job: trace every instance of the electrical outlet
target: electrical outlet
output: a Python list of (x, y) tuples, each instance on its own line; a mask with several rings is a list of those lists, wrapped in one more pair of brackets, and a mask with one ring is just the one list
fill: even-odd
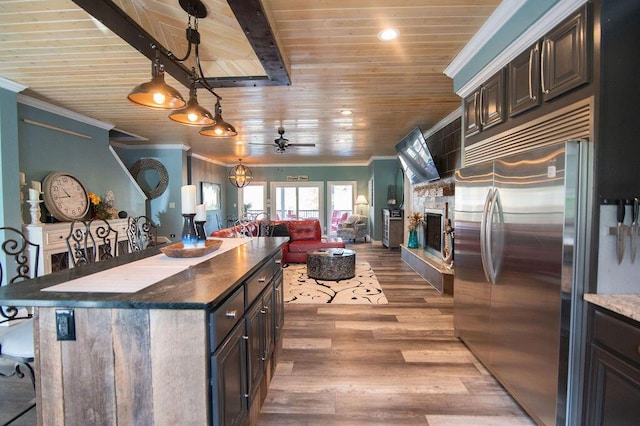
[(175, 208), (175, 202), (169, 202), (168, 207), (171, 208)]
[(70, 309), (57, 309), (55, 314), (56, 316), (56, 323), (57, 339), (58, 341), (69, 340), (76, 340), (75, 327), (74, 311)]

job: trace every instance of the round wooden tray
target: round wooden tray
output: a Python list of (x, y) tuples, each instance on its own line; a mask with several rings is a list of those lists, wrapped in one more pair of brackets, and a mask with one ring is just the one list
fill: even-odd
[(204, 247), (188, 248), (184, 248), (184, 244), (181, 242), (170, 245), (165, 247), (161, 247), (160, 249), (166, 256), (177, 258), (187, 258), (200, 257), (211, 253), (219, 248), (222, 244), (224, 240), (216, 239), (206, 239)]

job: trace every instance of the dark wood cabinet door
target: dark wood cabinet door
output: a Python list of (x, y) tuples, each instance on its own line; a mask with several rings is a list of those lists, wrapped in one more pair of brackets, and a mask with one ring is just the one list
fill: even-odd
[(537, 106), (541, 104), (540, 87), (540, 42), (536, 44), (521, 54), (509, 63), (507, 67), (507, 101), (508, 115), (512, 117)]
[(274, 279), (274, 297), (275, 295), (274, 308), (275, 311), (274, 316), (274, 343), (278, 341), (282, 332), (284, 324), (284, 296), (283, 275), (281, 269), (276, 275)]
[(264, 352), (264, 317), (261, 300), (260, 298), (248, 312), (246, 316), (247, 326), (247, 362), (249, 395), (251, 396), (255, 391), (264, 371), (264, 363), (262, 359)]
[(586, 30), (587, 30), (587, 5), (579, 10), (579, 11), (552, 30), (543, 39), (541, 50), (541, 66), (542, 72), (541, 83), (544, 100), (547, 101), (589, 81), (588, 46)]
[(479, 100), (480, 94), (480, 90), (473, 93), (465, 98), (463, 102), (464, 108), (464, 128), (465, 136), (471, 136), (476, 134), (480, 131)]
[(274, 305), (274, 300), (275, 294), (272, 286), (269, 286), (266, 292), (262, 299), (262, 308), (261, 313), (263, 316), (263, 336), (262, 361), (264, 364), (271, 354), (274, 348), (274, 322), (275, 318)]
[(607, 351), (601, 349), (592, 345), (589, 394), (586, 406), (588, 411), (587, 425), (594, 425), (636, 426), (640, 417), (640, 370), (625, 362)]
[(224, 426), (231, 425), (241, 425), (247, 414), (248, 410), (246, 384), (246, 358), (244, 324), (240, 323), (232, 332), (212, 358), (212, 373), (216, 375), (212, 378), (213, 394), (213, 411), (212, 416), (214, 425)]
[(502, 69), (491, 78), (481, 87), (480, 94), (480, 119), (481, 130), (487, 129), (493, 126), (504, 122), (504, 100), (505, 96), (504, 83), (504, 72)]

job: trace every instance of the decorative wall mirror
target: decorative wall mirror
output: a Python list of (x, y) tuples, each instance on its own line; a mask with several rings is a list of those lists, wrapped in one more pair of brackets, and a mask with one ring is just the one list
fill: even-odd
[(130, 172), (142, 190), (149, 199), (155, 199), (162, 195), (166, 190), (168, 186), (169, 180), (167, 169), (165, 167), (160, 161), (149, 158), (145, 158), (140, 160), (139, 160), (131, 167)]

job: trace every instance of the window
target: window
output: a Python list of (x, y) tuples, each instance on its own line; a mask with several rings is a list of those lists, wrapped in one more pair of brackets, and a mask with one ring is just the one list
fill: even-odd
[(254, 217), (267, 211), (265, 202), (266, 196), (266, 183), (262, 182), (252, 182), (251, 184), (240, 189), (238, 193), (239, 195), (239, 216), (245, 216)]
[(344, 182), (328, 182), (328, 191), (329, 193), (327, 217), (331, 217), (330, 226), (328, 230), (329, 235), (336, 235), (337, 227), (340, 222), (349, 215), (353, 213), (353, 208), (356, 190), (356, 181), (346, 181)]
[(271, 182), (271, 197), (272, 201), (271, 210), (271, 218), (275, 220), (298, 220), (315, 218), (320, 220), (322, 225), (324, 217), (322, 209), (323, 205), (323, 182)]

